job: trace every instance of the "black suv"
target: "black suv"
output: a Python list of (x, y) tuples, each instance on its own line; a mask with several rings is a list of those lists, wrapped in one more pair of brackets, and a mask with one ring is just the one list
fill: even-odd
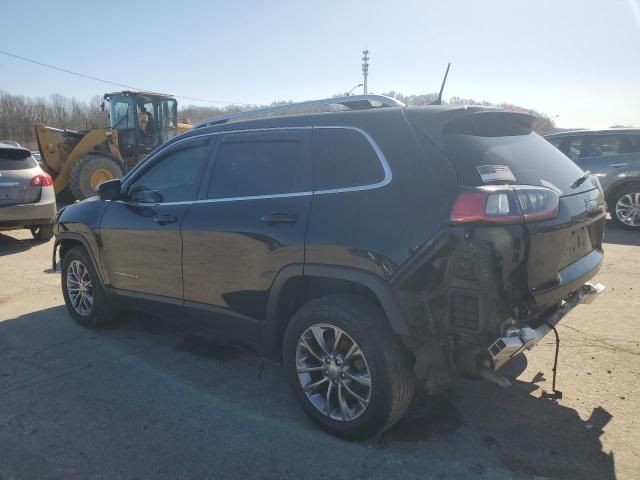
[[(576, 304), (593, 299), (602, 288), (585, 283), (595, 275), (603, 261), (602, 240), (606, 212), (600, 184), (532, 130), (536, 119), (528, 114), (481, 107), (405, 107), (400, 102), (381, 96), (353, 96), (214, 118), (165, 143), (122, 179), (100, 184), (98, 196), (64, 208), (57, 218), (53, 264), (60, 249), (63, 296), (71, 316), (82, 325), (94, 326), (113, 319), (119, 310), (128, 309), (200, 319), (282, 361), (294, 391), (306, 413), (329, 432), (346, 438), (363, 438), (386, 430), (403, 416), (417, 386), (433, 393), (447, 386), (454, 373), (508, 385), (497, 369), (516, 355), (534, 345)], [(281, 109), (310, 108), (336, 103), (350, 110), (255, 119)]]

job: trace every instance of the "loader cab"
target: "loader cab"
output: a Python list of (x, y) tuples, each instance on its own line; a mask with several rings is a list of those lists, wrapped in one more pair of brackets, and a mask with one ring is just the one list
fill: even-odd
[(108, 106), (109, 126), (118, 131), (118, 145), (121, 153), (125, 158), (147, 154), (157, 146), (180, 133), (178, 129), (177, 114), (177, 103), (175, 99), (166, 95), (142, 92), (117, 92), (115, 93), (105, 94), (104, 98)]

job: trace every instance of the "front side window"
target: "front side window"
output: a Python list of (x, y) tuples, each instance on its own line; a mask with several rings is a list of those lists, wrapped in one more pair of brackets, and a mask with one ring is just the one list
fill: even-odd
[(573, 160), (577, 160), (581, 156), (582, 142), (583, 137), (575, 136), (568, 137), (561, 137), (560, 139), (556, 139), (557, 144), (552, 142), (552, 144), (558, 148), (563, 153), (568, 157)]
[(317, 191), (370, 185), (380, 182), (384, 179), (384, 172), (380, 159), (367, 139), (359, 132), (351, 129), (337, 128), (319, 128), (314, 130), (312, 145), (312, 155), (314, 170), (314, 189)]
[(208, 143), (199, 142), (195, 144), (180, 146), (171, 152), (164, 155), (158, 161), (153, 163), (148, 169), (132, 182), (128, 189), (128, 196), (131, 201), (138, 203), (156, 203), (186, 201), (196, 200), (204, 165)]
[(555, 147), (559, 149), (560, 149), (561, 141), (562, 143), (563, 138), (553, 138), (547, 140)]
[(131, 98), (127, 96), (120, 97), (111, 97), (109, 101), (110, 105), (110, 124), (111, 128), (122, 129), (132, 129), (136, 127), (136, 109)]
[(160, 130), (161, 140), (163, 142), (177, 135), (178, 134), (177, 123), (177, 104), (175, 100), (171, 99), (167, 99), (161, 101), (159, 112), (160, 117), (157, 126)]
[(228, 134), (223, 137), (218, 150), (207, 196), (213, 199), (247, 197), (295, 193), (304, 191), (308, 188), (305, 184), (305, 171), (306, 145), (303, 132), (263, 132)]

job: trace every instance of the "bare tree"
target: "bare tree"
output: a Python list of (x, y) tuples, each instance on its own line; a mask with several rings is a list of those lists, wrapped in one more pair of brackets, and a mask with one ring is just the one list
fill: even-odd
[[(6, 139), (16, 141), (29, 148), (36, 148), (34, 129), (35, 123), (44, 123), (53, 127), (84, 131), (89, 129), (107, 127), (106, 116), (101, 110), (101, 96), (96, 96), (87, 102), (53, 93), (48, 99), (40, 97), (27, 97), (0, 91), (0, 140)], [(185, 119), (195, 123), (210, 117), (257, 108), (262, 105), (227, 105), (223, 107), (208, 107), (189, 105), (179, 109), (178, 120)], [(385, 95), (396, 98), (409, 105), (429, 105), (437, 99), (437, 93), (432, 93), (417, 95), (406, 95), (392, 90)], [(507, 103), (495, 104), (485, 101), (459, 97), (451, 97), (447, 103), (455, 105), (477, 105), (520, 108)], [(546, 115), (532, 110), (526, 110), (540, 117), (537, 128), (539, 133), (548, 133), (555, 130), (553, 120)], [(293, 103), (290, 99), (271, 102), (271, 106)], [(307, 113), (326, 112), (327, 108), (309, 109)]]

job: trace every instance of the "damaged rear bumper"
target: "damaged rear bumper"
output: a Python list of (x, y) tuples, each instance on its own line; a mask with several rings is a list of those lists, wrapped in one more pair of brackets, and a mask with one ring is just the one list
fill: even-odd
[(506, 363), (514, 357), (525, 350), (529, 350), (535, 346), (539, 341), (551, 331), (556, 324), (574, 308), (581, 303), (592, 303), (598, 295), (604, 291), (606, 287), (600, 283), (593, 284), (586, 283), (571, 295), (562, 306), (547, 318), (544, 321), (541, 325), (536, 328), (524, 327), (520, 328), (508, 329), (503, 336), (496, 339), (492, 345), (488, 348), (488, 352), (491, 358), (493, 370), (496, 370)]

